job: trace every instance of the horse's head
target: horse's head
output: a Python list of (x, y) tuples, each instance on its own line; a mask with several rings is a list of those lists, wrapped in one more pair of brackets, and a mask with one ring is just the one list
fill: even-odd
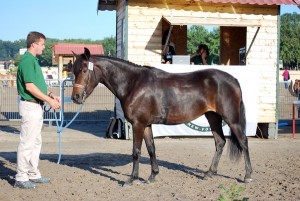
[(73, 89), (71, 99), (72, 97), (73, 102), (78, 104), (82, 104), (88, 96), (92, 93), (93, 89), (97, 86), (98, 82), (97, 83), (96, 75), (94, 71), (93, 66), (94, 65), (91, 61), (91, 57), (90, 52), (87, 48), (84, 48), (84, 53), (80, 55), (76, 55), (73, 51), (73, 53), (76, 58), (76, 59), (73, 66), (73, 72), (75, 76), (75, 83)]

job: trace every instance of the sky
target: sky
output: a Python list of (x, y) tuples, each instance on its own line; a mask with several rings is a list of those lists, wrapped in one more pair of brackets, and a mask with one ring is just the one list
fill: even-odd
[(115, 11), (99, 11), (97, 15), (97, 6), (98, 0), (18, 0), (6, 0), (1, 2), (0, 21), (0, 40), (9, 41), (13, 41), (26, 38), (27, 34), (31, 31), (37, 31), (43, 33), (47, 38), (66, 39), (82, 39), (101, 40), (107, 37), (115, 36), (116, 28), (116, 22), (115, 24), (116, 15)]
[[(101, 40), (107, 37), (115, 36), (116, 28), (116, 15), (115, 11), (99, 11), (97, 14), (97, 6), (98, 0), (48, 0), (44, 1), (38, 0), (6, 0), (1, 2), (0, 21), (0, 40), (7, 41), (15, 41), (21, 39), (25, 39), (27, 35), (30, 31), (38, 31), (43, 33), (47, 38), (64, 39), (82, 39)], [(300, 14), (300, 9), (296, 6), (281, 6), (281, 14), (286, 13), (291, 13), (295, 12)]]

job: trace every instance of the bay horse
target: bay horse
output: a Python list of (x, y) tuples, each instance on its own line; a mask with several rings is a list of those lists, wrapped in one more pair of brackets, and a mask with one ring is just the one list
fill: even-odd
[(155, 146), (151, 126), (153, 124), (160, 124), (173, 125), (191, 121), (204, 114), (208, 121), (214, 137), (216, 150), (209, 169), (205, 174), (204, 179), (212, 177), (212, 175), (217, 173), (217, 169), (219, 162), (226, 140), (222, 130), (222, 119), (227, 123), (231, 131), (230, 139), (231, 139), (229, 156), (233, 161), (237, 161), (243, 152), (244, 156), (246, 173), (244, 179), (245, 183), (251, 182), (252, 167), (250, 160), (247, 137), (245, 133), (246, 122), (245, 109), (242, 97), (242, 92), (238, 81), (228, 73), (214, 69), (201, 70), (190, 73), (168, 73), (164, 71), (153, 67), (145, 66), (140, 66), (136, 64), (116, 58), (104, 56), (91, 56), (89, 51), (86, 47), (82, 55), (76, 55), (76, 60), (73, 66), (73, 72), (75, 76), (75, 82), (71, 97), (74, 103), (81, 104), (89, 97), (95, 87), (100, 83), (104, 84), (120, 101), (125, 117), (132, 124), (133, 132), (133, 169), (130, 177), (124, 185), (131, 185), (133, 181), (139, 179), (139, 165), (142, 143), (143, 138), (144, 140), (150, 157), (151, 165), (151, 173), (147, 182), (154, 182), (155, 178), (159, 171), (155, 150)]

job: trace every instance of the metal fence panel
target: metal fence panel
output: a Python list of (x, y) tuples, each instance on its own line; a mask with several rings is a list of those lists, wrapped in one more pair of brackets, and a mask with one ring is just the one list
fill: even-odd
[[(78, 116), (75, 121), (109, 121), (110, 117), (113, 116), (114, 108), (114, 96), (104, 85), (100, 84), (99, 84), (85, 102), (83, 107), (82, 110)], [(65, 98), (64, 109), (64, 117), (65, 121), (70, 121), (76, 113), (79, 107), (79, 105), (75, 104), (71, 101), (70, 100), (73, 87), (69, 86), (65, 86), (64, 89), (63, 94)]]
[[(90, 96), (85, 102), (81, 112), (80, 112), (75, 121), (109, 121), (114, 111), (114, 96), (103, 84), (99, 84), (94, 90)], [(16, 86), (9, 86), (6, 84), (0, 84), (0, 121), (20, 121), (21, 118), (18, 111), (18, 97), (17, 90)], [(79, 109), (79, 105), (75, 104), (70, 100), (73, 87), (72, 86), (73, 80), (67, 80), (62, 82), (58, 82), (58, 80), (52, 80), (52, 82), (57, 84), (48, 84), (48, 89), (58, 95), (64, 104), (64, 121), (70, 121)], [(54, 121), (55, 119), (53, 109), (48, 112), (44, 112), (44, 121)], [(59, 111), (56, 111), (58, 119), (60, 120)], [(4, 80), (0, 80), (3, 83), (7, 83), (8, 79)], [(61, 83), (61, 85), (64, 85), (62, 89), (58, 83)]]
[[(282, 81), (280, 81), (278, 85), (278, 120), (291, 120), (292, 118), (292, 105), (293, 101), (298, 100), (298, 97), (295, 97), (291, 95), (288, 89), (289, 88), (285, 88), (285, 83)], [(298, 118), (298, 112), (296, 115), (296, 118)], [(288, 81), (287, 84), (289, 84)]]
[(20, 118), (18, 110), (18, 95), (16, 86), (11, 86), (6, 83), (8, 83), (12, 81), (11, 79), (1, 79), (0, 82), (0, 119), (1, 121), (6, 120), (19, 120)]

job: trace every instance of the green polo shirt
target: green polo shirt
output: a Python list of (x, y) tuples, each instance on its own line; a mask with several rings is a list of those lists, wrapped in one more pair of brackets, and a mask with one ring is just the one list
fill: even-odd
[(26, 90), (26, 86), (24, 85), (27, 83), (33, 83), (45, 94), (47, 94), (47, 86), (40, 66), (38, 63), (38, 59), (29, 52), (25, 52), (25, 53), (21, 59), (18, 66), (17, 77), (17, 86), (18, 94), (25, 100), (38, 100)]

